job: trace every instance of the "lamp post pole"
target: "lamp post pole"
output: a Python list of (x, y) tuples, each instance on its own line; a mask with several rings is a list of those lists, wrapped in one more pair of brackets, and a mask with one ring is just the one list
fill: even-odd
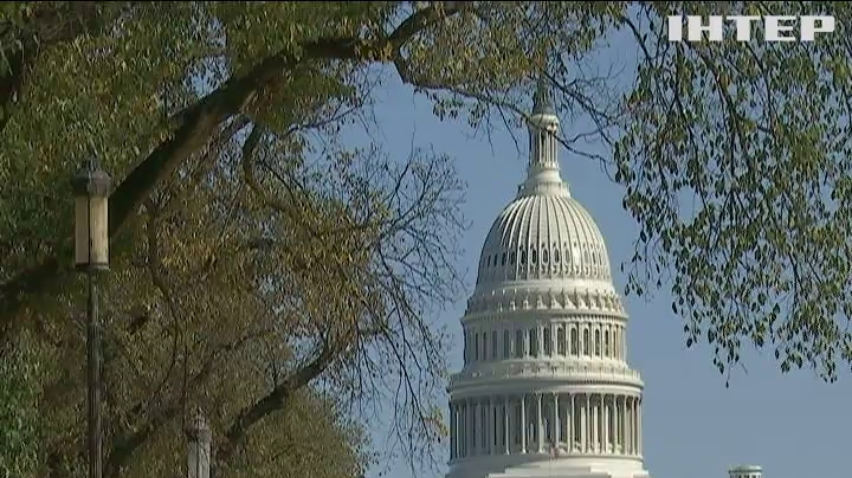
[(88, 444), (89, 466), (89, 478), (102, 478), (102, 457), (100, 391), (100, 327), (98, 313), (98, 307), (97, 288), (94, 270), (87, 270), (88, 294), (87, 343), (88, 391)]
[(101, 169), (98, 160), (94, 158), (84, 162), (72, 182), (75, 199), (75, 267), (86, 274), (88, 290), (87, 325), (87, 341), (88, 430), (87, 439), (88, 450), (89, 478), (102, 478), (102, 435), (101, 430), (100, 323), (98, 315), (97, 272), (108, 270), (108, 198), (111, 179), (108, 174)]

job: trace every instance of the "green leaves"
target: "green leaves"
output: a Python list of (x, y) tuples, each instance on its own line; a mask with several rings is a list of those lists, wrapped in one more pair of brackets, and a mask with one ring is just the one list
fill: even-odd
[(41, 444), (43, 429), (38, 409), (40, 369), (41, 365), (38, 361), (38, 355), (31, 342), (27, 340), (22, 342), (16, 351), (6, 354), (3, 361), (0, 361), (0, 476), (28, 478), (37, 476), (43, 451)]
[[(38, 38), (41, 49), (16, 71), (10, 61), (0, 81), (21, 80), (14, 101), (7, 94), (0, 137), (0, 275), (4, 304), (15, 303), (3, 321), (37, 333), (39, 358), (50, 372), (34, 380), (33, 393), (50, 389), (49, 402), (37, 411), (45, 418), (44, 444), (68, 468), (79, 466), (77, 422), (83, 402), (80, 371), (67, 364), (84, 353), (76, 317), (82, 298), (80, 284), (54, 279), (65, 271), (72, 215), (67, 179), (79, 159), (97, 151), (124, 191), (139, 185), (126, 179), (134, 171), (147, 171), (155, 186), (126, 202), (127, 220), (113, 241), (111, 281), (104, 285), (106, 328), (105, 368), (108, 451), (126, 476), (171, 473), (179, 467), (182, 416), (197, 405), (205, 409), (219, 434), (234, 427), (246, 409), (253, 416), (230, 473), (269, 476), (327, 469), (342, 476), (357, 475), (367, 460), (359, 427), (338, 415), (339, 406), (381, 401), (391, 389), (400, 419), (395, 430), (415, 456), (428, 460), (443, 431), (438, 412), (446, 354), (446, 336), (428, 326), (424, 314), (459, 291), (453, 237), (464, 225), (457, 212), (459, 185), (448, 157), (416, 150), (410, 158), (386, 158), (379, 143), (363, 149), (340, 144), (345, 126), (367, 123), (375, 92), (390, 71), (433, 100), (435, 115), (491, 131), (495, 118), (510, 126), (522, 124), (533, 82), (546, 64), (561, 113), (584, 112), (614, 144), (615, 179), (627, 187), (623, 205), (640, 223), (633, 262), (647, 267), (632, 274), (626, 290), (641, 295), (654, 290), (671, 273), (672, 311), (683, 316), (687, 346), (706, 340), (715, 350), (714, 362), (722, 372), (738, 361), (743, 343), (774, 348), (783, 370), (812, 364), (831, 379), (838, 363), (852, 360), (852, 340), (845, 328), (850, 312), (852, 170), (847, 53), (843, 30), (815, 44), (671, 45), (659, 23), (680, 6), (656, 1), (636, 9), (653, 27), (635, 31), (643, 56), (635, 86), (619, 105), (598, 92), (610, 84), (577, 68), (615, 27), (629, 27), (635, 13), (622, 2), (476, 2), (416, 8), (405, 2), (250, 3), (192, 2), (165, 9), (158, 4), (121, 2), (85, 12), (77, 30), (40, 30), (45, 15), (73, 9), (70, 2), (0, 6), (0, 52), (20, 52), (27, 38)], [(31, 441), (30, 417), (8, 414), (10, 444)], [(312, 387), (317, 379), (348, 402), (331, 404)], [(304, 440), (308, 431), (323, 437), (320, 450)], [(43, 277), (30, 288), (8, 278)], [(840, 28), (850, 11), (833, 4)], [(174, 143), (184, 128), (199, 133)], [(794, 13), (800, 4), (774, 4)], [(325, 467), (329, 448), (337, 462)]]
[[(812, 365), (825, 380), (835, 380), (838, 362), (850, 363), (847, 326), (852, 264), (849, 214), (840, 212), (852, 205), (852, 196), (843, 185), (852, 170), (849, 136), (849, 85), (837, 60), (848, 56), (842, 31), (813, 43), (792, 45), (773, 43), (668, 44), (664, 36), (649, 35), (636, 87), (626, 98), (635, 116), (616, 149), (617, 179), (627, 187), (625, 206), (639, 222), (644, 275), (633, 273), (630, 284), (658, 278), (657, 267), (671, 272), (676, 311), (688, 322), (686, 342), (690, 345), (705, 335), (708, 342), (717, 346), (716, 359), (721, 372), (738, 362), (743, 339), (760, 349), (773, 344), (782, 369)], [(664, 20), (665, 10), (647, 5), (639, 16), (659, 26)], [(841, 25), (852, 11), (835, 3), (829, 9)], [(784, 11), (795, 15), (803, 5), (784, 1)], [(702, 14), (703, 8), (693, 5), (690, 14)], [(664, 236), (662, 245), (647, 240)], [(682, 203), (695, 205), (684, 211)], [(735, 11), (743, 5), (730, 4)]]

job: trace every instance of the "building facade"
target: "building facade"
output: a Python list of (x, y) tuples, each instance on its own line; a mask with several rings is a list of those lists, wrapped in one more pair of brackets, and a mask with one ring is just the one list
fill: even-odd
[(461, 322), (464, 332), (464, 368), (450, 378), (450, 450), (448, 478), (558, 477), (563, 478), (649, 478), (642, 457), (642, 379), (628, 364), (626, 336), (628, 316), (613, 283), (605, 242), (593, 218), (572, 196), (560, 173), (557, 134), (560, 125), (547, 90), (541, 83), (536, 93), (529, 129), (529, 161), (526, 180), (519, 186), (517, 196), (499, 215), (489, 231), (481, 253), (476, 286)]
[(729, 478), (762, 478), (762, 469), (760, 466), (752, 465), (747, 465), (743, 466), (739, 466), (729, 469)]

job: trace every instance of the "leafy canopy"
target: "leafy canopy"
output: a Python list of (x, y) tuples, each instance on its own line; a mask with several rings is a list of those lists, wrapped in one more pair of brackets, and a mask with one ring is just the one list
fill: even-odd
[[(710, 342), (722, 372), (738, 361), (744, 343), (773, 347), (783, 369), (811, 365), (833, 380), (839, 363), (850, 364), (848, 214), (850, 198), (848, 136), (848, 7), (838, 2), (746, 2), (650, 2), (630, 7), (624, 2), (189, 2), (169, 5), (139, 2), (5, 2), (0, 10), (0, 315), (4, 359), (24, 351), (37, 355), (39, 374), (10, 370), (7, 381), (24, 379), (39, 398), (40, 433), (28, 424), (16, 428), (23, 440), (41, 442), (35, 462), (53, 477), (73, 474), (80, 467), (84, 340), (79, 315), (83, 290), (70, 272), (71, 201), (68, 180), (79, 160), (96, 153), (117, 181), (110, 201), (111, 267), (104, 289), (106, 451), (109, 476), (179, 468), (179, 430), (197, 407), (209, 415), (216, 435), (216, 465), (234, 476), (256, 469), (258, 475), (316, 470), (317, 451), (300, 447), (304, 432), (318, 433), (339, 462), (327, 469), (354, 477), (371, 460), (358, 425), (370, 420), (371, 404), (395, 405), (396, 433), (408, 457), (429, 459), (444, 432), (439, 407), (448, 337), (428, 323), (429, 308), (457, 297), (454, 238), (463, 225), (458, 210), (460, 187), (448, 157), (414, 150), (409, 158), (388, 158), (377, 143), (363, 150), (339, 144), (342, 130), (369, 123), (370, 105), (389, 72), (433, 100), (438, 117), (466, 120), (473, 129), (490, 131), (495, 122), (523, 123), (536, 77), (546, 70), (561, 115), (589, 118), (613, 156), (601, 159), (626, 188), (624, 205), (641, 225), (629, 290), (643, 293), (670, 280), (675, 312), (684, 318), (687, 343)], [(839, 31), (810, 44), (673, 44), (666, 41), (664, 17), (670, 13), (810, 13), (820, 9), (836, 15)], [(641, 54), (637, 81), (626, 92), (581, 67), (616, 29), (633, 35)], [(585, 135), (562, 141), (578, 157)]]

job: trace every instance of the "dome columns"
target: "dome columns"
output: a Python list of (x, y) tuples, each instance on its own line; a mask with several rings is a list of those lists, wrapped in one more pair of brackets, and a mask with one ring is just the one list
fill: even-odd
[(639, 394), (585, 391), (571, 392), (534, 392), (527, 393), (508, 393), (481, 397), (459, 398), (450, 403), (450, 430), (451, 462), (475, 457), (501, 455), (558, 454), (562, 456), (609, 456), (642, 457), (642, 400)]
[(591, 316), (550, 317), (545, 319), (531, 320), (521, 318), (509, 320), (485, 316), (475, 322), (467, 323), (464, 328), (464, 365), (473, 365), (483, 363), (495, 363), (507, 360), (560, 360), (587, 360), (600, 364), (615, 364), (626, 365), (626, 320)]

